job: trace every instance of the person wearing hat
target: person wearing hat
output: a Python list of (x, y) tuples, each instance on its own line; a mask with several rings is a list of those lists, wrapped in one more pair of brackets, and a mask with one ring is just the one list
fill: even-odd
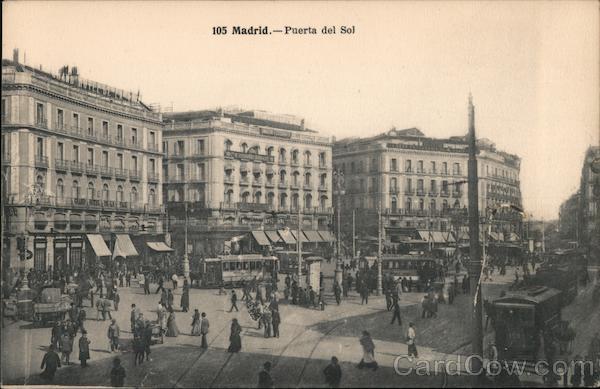
[(54, 377), (56, 370), (61, 367), (60, 357), (58, 355), (54, 350), (55, 350), (54, 344), (50, 344), (48, 352), (44, 356), (41, 365), (41, 369), (45, 369), (40, 375), (40, 376), (50, 381), (52, 381)]
[(87, 360), (90, 359), (89, 347), (90, 341), (87, 337), (87, 331), (83, 331), (81, 336), (79, 340), (79, 359), (81, 363), (81, 367), (84, 368), (88, 366), (87, 364)]
[(126, 373), (124, 368), (122, 367), (120, 358), (116, 357), (113, 361), (113, 367), (111, 371), (111, 386), (116, 387), (123, 387), (124, 385), (124, 380), (126, 376)]
[(112, 319), (111, 322), (110, 326), (108, 328), (107, 335), (109, 339), (110, 345), (110, 349), (111, 353), (114, 351), (118, 351), (119, 345), (120, 329), (116, 321), (116, 319)]
[(339, 387), (341, 381), (342, 375), (342, 371), (336, 356), (332, 356), (331, 362), (323, 371), (325, 378), (326, 382), (330, 388), (335, 388)]

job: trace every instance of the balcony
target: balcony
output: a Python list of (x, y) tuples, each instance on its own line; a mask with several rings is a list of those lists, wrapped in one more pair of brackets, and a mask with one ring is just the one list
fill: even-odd
[(130, 170), (129, 173), (129, 179), (132, 181), (140, 181), (141, 177), (141, 171), (137, 170)]
[(441, 190), (443, 191), (440, 192), (440, 196), (443, 197), (449, 197), (450, 195), (448, 191)]
[(455, 191), (452, 193), (452, 197), (454, 198), (458, 198), (462, 197), (462, 192), (460, 191)]
[(237, 209), (236, 204), (237, 203), (229, 202), (221, 202), (221, 204), (220, 208), (223, 210), (235, 210)]
[(99, 168), (101, 177), (106, 178), (112, 178), (113, 174), (113, 169), (107, 166), (102, 166)]
[(327, 166), (325, 162), (324, 161), (320, 161), (318, 166), (320, 170), (321, 169), (327, 169)]
[(194, 175), (189, 178), (189, 182), (198, 183), (204, 183), (206, 180), (204, 176), (202, 175)]
[(187, 177), (183, 175), (175, 175), (177, 176), (170, 177), (168, 180), (169, 183), (183, 183), (187, 182)]
[(63, 159), (55, 159), (55, 170), (60, 171), (64, 171), (66, 172), (69, 168), (69, 163)]
[(69, 167), (71, 171), (72, 174), (82, 174), (84, 171), (85, 173), (85, 165), (82, 163), (76, 161), (72, 161), (70, 162), (69, 163)]
[(291, 188), (293, 189), (297, 189), (296, 190), (300, 188), (300, 184), (297, 182), (292, 182), (291, 184)]
[(319, 191), (327, 191), (328, 189), (328, 188), (327, 184), (320, 184), (318, 188)]
[(260, 187), (262, 184), (262, 179), (260, 178), (255, 178), (252, 182), (252, 186), (256, 187)]
[(225, 175), (224, 178), (224, 182), (227, 184), (234, 184), (234, 177), (230, 175)]
[(11, 162), (11, 155), (8, 153), (3, 153), (2, 156), (2, 164), (5, 165), (9, 165)]
[(246, 177), (241, 177), (239, 184), (245, 186), (250, 185), (250, 179), (247, 175)]
[(268, 179), (267, 181), (266, 179), (265, 186), (269, 188), (274, 188), (275, 186), (275, 184), (273, 180), (272, 179)]
[(36, 155), (35, 158), (35, 167), (40, 168), (48, 168), (48, 157), (44, 156)]
[(417, 196), (425, 196), (425, 191), (422, 189), (417, 189)]
[(436, 191), (434, 190), (429, 192), (429, 197), (437, 197), (439, 193)]
[(117, 204), (117, 208), (122, 209), (128, 209), (129, 207), (129, 206), (128, 202), (118, 201)]
[(88, 208), (99, 209), (103, 208), (102, 207), (102, 201), (98, 199), (92, 199), (88, 200)]
[(393, 187), (389, 189), (389, 194), (399, 194), (400, 192), (400, 191), (397, 187)]
[(121, 179), (123, 180), (127, 179), (128, 175), (128, 173), (126, 169), (118, 168), (114, 168), (114, 174), (117, 179)]
[(280, 181), (278, 184), (278, 188), (281, 189), (287, 189), (287, 183), (284, 181)]
[(250, 203), (238, 202), (237, 204), (237, 208), (241, 211), (262, 211), (264, 212), (269, 211), (270, 208), (268, 204), (262, 203)]
[(87, 206), (87, 199), (83, 198), (71, 198), (71, 203), (73, 207), (78, 208), (86, 208)]
[(300, 166), (300, 162), (296, 159), (292, 159), (291, 164), (291, 166)]
[(405, 195), (406, 195), (410, 196), (415, 195), (415, 190), (413, 189), (409, 189), (405, 190)]
[(116, 207), (116, 201), (108, 200), (103, 200), (102, 203), (102, 208), (105, 209), (115, 209)]
[(99, 172), (99, 167), (95, 165), (89, 163), (85, 165), (85, 173), (88, 175), (93, 176), (97, 176)]
[(48, 129), (48, 124), (46, 119), (44, 118), (36, 118), (35, 125), (39, 127), (41, 127), (45, 129)]
[(304, 183), (303, 188), (305, 190), (311, 191), (313, 189), (311, 184)]
[(148, 182), (151, 183), (158, 183), (159, 179), (159, 175), (155, 172), (149, 172), (148, 175)]
[(149, 152), (150, 151), (158, 152), (159, 151), (158, 146), (158, 144), (154, 143), (155, 144), (149, 143), (147, 148)]

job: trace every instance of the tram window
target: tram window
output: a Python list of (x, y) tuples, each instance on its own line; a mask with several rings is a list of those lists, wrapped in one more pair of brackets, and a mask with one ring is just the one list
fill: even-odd
[(262, 269), (262, 263), (260, 262), (256, 262), (256, 269), (258, 270)]
[(229, 262), (223, 262), (223, 270), (225, 271), (229, 271)]
[(241, 270), (242, 268), (242, 263), (240, 262), (238, 262), (234, 265), (236, 265), (236, 270)]
[(244, 262), (243, 264), (243, 268), (244, 270), (248, 270), (249, 268), (249, 264), (248, 262)]
[(255, 269), (255, 265), (254, 261), (250, 261), (252, 262), (249, 262), (249, 266), (251, 271)]

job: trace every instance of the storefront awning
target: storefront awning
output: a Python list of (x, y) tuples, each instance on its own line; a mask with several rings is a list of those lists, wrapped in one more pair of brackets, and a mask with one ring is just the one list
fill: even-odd
[(309, 230), (304, 230), (303, 232), (310, 242), (319, 243), (324, 241), (318, 233), (317, 231)]
[(277, 231), (265, 231), (265, 233), (269, 239), (272, 243), (277, 243), (282, 242), (282, 240), (280, 236), (278, 235)]
[(309, 242), (309, 240), (305, 235), (301, 229), (300, 233), (300, 237), (298, 237), (298, 231), (296, 230), (291, 230), (291, 232), (294, 238), (301, 241), (301, 243), (305, 243)]
[(163, 242), (147, 242), (148, 247), (157, 252), (173, 252), (174, 250), (168, 246)]
[(428, 242), (438, 243), (443, 243), (454, 242), (454, 237), (448, 232), (435, 231), (419, 230), (418, 232), (421, 239)]
[(111, 256), (111, 253), (104, 240), (101, 235), (97, 234), (86, 234), (87, 237), (97, 257), (107, 256)]
[(132, 256), (137, 256), (139, 255), (130, 238), (129, 235), (124, 234), (116, 235), (116, 239), (115, 244), (113, 255), (113, 259), (120, 256), (125, 258)]
[(267, 237), (263, 231), (252, 231), (252, 234), (255, 239), (259, 245), (263, 246), (267, 246), (270, 245), (269, 239)]
[(281, 237), (286, 244), (296, 244), (296, 240), (289, 230), (279, 230), (278, 232)]
[(318, 231), (319, 234), (322, 238), (324, 242), (334, 242), (335, 240), (334, 236), (332, 235), (330, 231)]

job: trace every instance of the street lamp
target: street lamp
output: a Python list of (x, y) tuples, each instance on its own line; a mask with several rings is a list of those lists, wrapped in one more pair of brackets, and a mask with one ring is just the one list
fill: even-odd
[(341, 245), (341, 196), (345, 195), (345, 181), (343, 171), (334, 170), (333, 175), (334, 195), (336, 195), (337, 219), (337, 254), (335, 274), (335, 279), (338, 285), (342, 285), (342, 268)]

